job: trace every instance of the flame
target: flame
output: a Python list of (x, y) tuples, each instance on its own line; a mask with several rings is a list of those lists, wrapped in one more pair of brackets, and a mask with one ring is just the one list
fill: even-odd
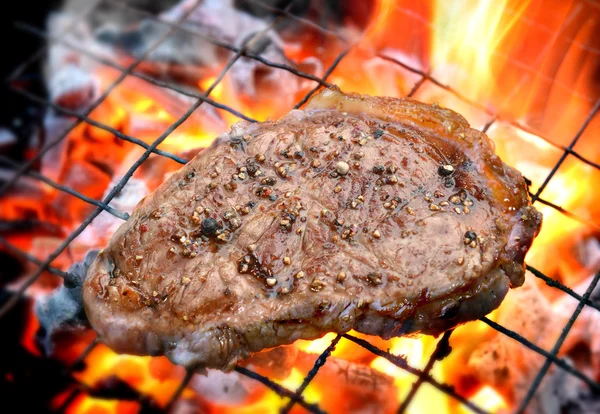
[[(428, 2), (401, 0), (376, 0), (361, 41), (345, 57), (328, 80), (349, 92), (402, 97), (412, 91), (416, 99), (449, 107), (461, 113), (476, 128), (482, 128), (493, 119), (489, 111), (501, 115), (488, 131), (498, 154), (506, 163), (517, 168), (533, 182), (532, 189), (535, 193), (563, 153), (555, 145), (568, 145), (600, 92), (595, 75), (599, 67), (582, 46), (598, 32), (568, 1), (551, 0), (549, 4), (534, 0), (458, 1), (433, 0)], [(599, 182), (600, 177), (594, 169), (569, 156), (540, 196), (585, 218), (579, 222), (545, 205), (535, 204), (544, 215), (544, 226), (527, 258), (528, 262), (551, 276), (564, 281), (583, 266), (571, 253), (598, 228), (600, 208), (590, 183)], [(139, 79), (129, 76), (89, 117), (149, 144), (165, 132), (187, 109), (189, 103)], [(45, 167), (44, 173), (75, 187), (82, 175), (73, 166), (95, 178), (79, 183), (81, 192), (99, 199), (111, 181), (102, 168), (116, 175), (131, 164), (142, 149), (114, 137), (111, 132), (83, 123), (69, 135), (69, 158)], [(92, 388), (113, 375), (164, 407), (184, 376), (184, 370), (161, 358), (118, 355), (101, 345), (88, 356), (85, 369), (75, 374), (76, 380)], [(457, 328), (451, 337), (452, 355), (436, 363), (430, 373), (440, 383), (457, 384), (457, 391), (488, 412), (510, 409), (509, 399), (491, 386), (478, 381), (467, 371), (469, 357), (476, 347), (492, 338), (494, 331), (479, 320)], [(213, 90), (210, 98), (259, 121), (280, 117), (315, 84), (302, 81), (293, 93), (258, 91), (254, 98), (243, 93), (229, 74)], [(57, 191), (40, 186), (37, 192), (19, 193), (9, 199), (0, 200), (0, 210), (3, 220), (32, 217), (66, 226), (79, 224), (88, 213), (85, 203), (69, 199), (65, 215), (57, 218), (56, 206), (64, 206)], [(187, 150), (207, 147), (218, 134), (240, 119), (235, 114), (204, 105), (163, 142), (159, 148), (179, 155)], [(392, 378), (398, 400), (405, 399), (417, 378), (381, 357), (375, 356), (343, 338), (329, 357), (369, 366), (374, 372)], [(388, 341), (350, 332), (406, 359), (411, 366), (423, 370), (438, 342), (431, 337), (397, 338)], [(289, 58), (299, 61), (318, 56), (325, 69), (334, 61), (342, 46), (338, 40), (322, 40), (308, 34), (283, 47)], [(469, 411), (427, 383), (423, 385), (408, 408), (409, 413), (431, 412), (453, 414)], [(210, 406), (221, 412), (277, 413), (288, 401), (262, 388), (251, 393), (243, 405), (234, 407)], [(81, 395), (69, 406), (68, 413), (131, 413), (139, 411), (137, 403), (107, 400)], [(600, 132), (600, 122), (592, 123), (575, 149), (600, 162), (600, 146), (595, 138)], [(295, 345), (301, 354), (315, 357), (327, 348), (336, 335), (332, 333), (313, 341), (298, 341)], [(308, 403), (324, 403), (332, 398), (330, 390), (314, 382), (302, 394)], [(308, 370), (297, 364), (280, 384), (293, 391), (300, 386)], [(37, 352), (33, 339), (37, 324), (30, 316), (21, 342), (31, 353)], [(85, 346), (83, 339), (60, 351), (60, 358), (71, 362)], [(103, 89), (120, 74), (111, 68), (98, 68), (96, 75)], [(174, 162), (157, 167), (160, 177), (146, 178), (152, 190), (168, 173), (179, 167)], [(460, 92), (460, 97), (427, 79), (413, 90), (420, 77), (419, 70)], [(195, 83), (200, 93), (211, 87), (218, 77), (212, 72)], [(380, 56), (393, 57), (415, 70), (409, 70)], [(197, 394), (188, 386), (181, 398), (192, 398)], [(31, 248), (31, 237), (19, 244)], [(526, 126), (527, 132), (508, 119)], [(495, 311), (487, 317), (495, 320)], [(571, 287), (579, 280), (569, 280)]]
[(40, 352), (35, 344), (35, 335), (39, 328), (39, 323), (35, 317), (33, 312), (27, 313), (26, 327), (23, 332), (21, 340), (22, 345), (26, 350), (32, 354), (37, 356), (41, 356), (41, 352)]
[(431, 64), (434, 69), (434, 76), (442, 72), (446, 78), (450, 77), (454, 80), (452, 84), (472, 99), (479, 102), (488, 100), (490, 91), (495, 84), (495, 78), (493, 70), (494, 54), (501, 43), (530, 3), (530, 1), (511, 2), (517, 3), (518, 8), (513, 15), (508, 17), (505, 11), (510, 2), (509, 0), (502, 0), (491, 2), (472, 1), (450, 2), (440, 0), (435, 3), (432, 36), (432, 55)]
[[(235, 408), (230, 411), (233, 413), (247, 414), (262, 413), (269, 413), (276, 414), (288, 404), (288, 400), (280, 398), (276, 393), (269, 392), (264, 395), (264, 397), (257, 400)], [(276, 381), (277, 383), (290, 390), (295, 390), (300, 387), (304, 379), (305, 374), (294, 368), (288, 377), (281, 381)], [(310, 404), (319, 403), (323, 395), (313, 386), (309, 385), (303, 393), (303, 397), (306, 402)]]
[(75, 414), (79, 413), (92, 414), (137, 414), (139, 411), (139, 405), (137, 402), (103, 399), (86, 396), (79, 396), (69, 407), (66, 411), (67, 414)]
[[(84, 384), (92, 388), (102, 380), (111, 376), (117, 377), (142, 394), (150, 397), (161, 406), (165, 406), (179, 385), (185, 373), (183, 368), (174, 366), (164, 358), (140, 357), (128, 355), (119, 355), (104, 346), (97, 346), (86, 359), (86, 367), (83, 371), (74, 374), (75, 378)], [(86, 413), (85, 406), (91, 404), (87, 397), (81, 400), (81, 408), (73, 412)], [(182, 395), (183, 399), (192, 396), (193, 392), (186, 389)]]
[[(494, 413), (504, 409), (508, 408), (506, 403), (502, 396), (497, 393), (492, 387), (488, 386), (484, 386), (469, 400), (487, 412)], [(471, 410), (461, 405), (460, 413), (468, 414), (472, 412)]]

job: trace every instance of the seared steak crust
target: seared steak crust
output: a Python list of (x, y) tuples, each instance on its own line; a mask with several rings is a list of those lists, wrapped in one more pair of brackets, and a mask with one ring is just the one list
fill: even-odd
[(303, 339), (317, 338), (327, 332), (345, 332), (351, 329), (387, 338), (417, 332), (435, 334), (484, 315), (498, 306), (509, 288), (523, 284), (525, 255), (540, 227), (541, 215), (530, 205), (524, 178), (494, 155), (492, 143), (484, 133), (471, 129), (464, 118), (452, 111), (410, 100), (344, 94), (331, 88), (314, 97), (305, 110), (294, 110), (280, 120), (254, 124), (240, 122), (138, 204), (130, 219), (120, 227), (90, 269), (83, 294), (89, 320), (104, 342), (119, 352), (139, 354), (165, 354), (176, 363), (227, 369), (252, 352)]

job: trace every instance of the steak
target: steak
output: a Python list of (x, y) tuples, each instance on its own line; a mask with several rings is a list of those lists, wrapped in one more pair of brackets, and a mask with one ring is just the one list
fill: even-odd
[(302, 339), (315, 339), (329, 332), (357, 331), (387, 338), (414, 333), (437, 334), (468, 321), (478, 319), (498, 307), (510, 287), (520, 286), (524, 280), (524, 257), (541, 225), (541, 215), (531, 206), (524, 178), (494, 155), (493, 144), (484, 133), (470, 128), (465, 119), (453, 111), (407, 99), (363, 96), (327, 88), (313, 98), (304, 110), (294, 110), (280, 120), (257, 123), (239, 122), (139, 203), (90, 268), (84, 287), (84, 300), (88, 318), (104, 343), (121, 353), (165, 355), (177, 364), (228, 369), (251, 353)]

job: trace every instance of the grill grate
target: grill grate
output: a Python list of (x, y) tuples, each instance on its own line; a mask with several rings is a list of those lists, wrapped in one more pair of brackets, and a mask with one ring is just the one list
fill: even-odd
[[(317, 29), (324, 35), (335, 36), (347, 43), (340, 35), (289, 12), (292, 1), (286, 10), (278, 10), (256, 0), (247, 0), (277, 14), (266, 29), (255, 34), (239, 48), (182, 26), (186, 19), (200, 4), (199, 0), (177, 22), (166, 22), (151, 14), (120, 1), (106, 0), (111, 5), (133, 11), (146, 18), (152, 18), (170, 28), (137, 59), (126, 68), (69, 42), (65, 37), (78, 20), (91, 15), (99, 3), (86, 10), (59, 36), (51, 36), (43, 31), (25, 24), (19, 24), (19, 29), (47, 40), (47, 44), (19, 66), (8, 80), (14, 91), (41, 106), (48, 107), (75, 118), (74, 123), (53, 140), (45, 144), (38, 154), (21, 166), (0, 155), (0, 161), (15, 169), (14, 175), (0, 188), (0, 194), (6, 193), (25, 174), (97, 207), (46, 259), (42, 261), (19, 249), (0, 236), (0, 241), (6, 249), (36, 264), (38, 268), (12, 297), (0, 307), (0, 318), (7, 313), (45, 270), (70, 281), (69, 274), (50, 265), (103, 210), (125, 221), (129, 216), (109, 206), (110, 201), (117, 195), (138, 168), (152, 153), (169, 158), (183, 165), (188, 161), (157, 147), (198, 108), (205, 103), (251, 122), (255, 120), (232, 108), (210, 99), (211, 93), (234, 63), (242, 57), (253, 59), (267, 66), (287, 71), (318, 84), (294, 108), (301, 107), (321, 86), (332, 86), (326, 79), (354, 46), (350, 45), (334, 60), (321, 79), (289, 65), (271, 62), (262, 57), (247, 52), (245, 45), (263, 35), (266, 31), (290, 19)], [(66, 187), (30, 169), (47, 152), (67, 137), (69, 133), (82, 122), (109, 132), (121, 139), (138, 145), (146, 150), (102, 201), (92, 199), (71, 188)], [(87, 110), (81, 113), (61, 107), (14, 85), (29, 65), (44, 55), (49, 44), (60, 43), (120, 72), (119, 76)], [(92, 111), (99, 106), (118, 85), (128, 76), (138, 77), (157, 86), (175, 91), (196, 100), (187, 111), (150, 145), (136, 138), (89, 118)], [(139, 64), (169, 36), (177, 30), (185, 31), (235, 53), (213, 83), (203, 94), (191, 92), (171, 83), (160, 80), (136, 70)], [(337, 335), (326, 350), (320, 355), (299, 388), (294, 391), (284, 388), (268, 378), (240, 366), (234, 368), (238, 373), (258, 381), (289, 401), (281, 413), (288, 413), (297, 403), (313, 414), (324, 412), (317, 405), (307, 403), (302, 394), (340, 341), (350, 341), (383, 358), (417, 377), (407, 397), (398, 409), (399, 414), (404, 412), (422, 385), (426, 383), (447, 394), (476, 413), (487, 412), (456, 392), (452, 386), (437, 382), (430, 374), (431, 369), (450, 352), (448, 343), (452, 330), (442, 336), (424, 369), (420, 370), (410, 366), (405, 359), (378, 348), (367, 341), (348, 334)], [(579, 303), (551, 351), (544, 350), (518, 334), (485, 317), (481, 320), (495, 330), (515, 340), (546, 359), (517, 410), (521, 414), (527, 407), (552, 363), (583, 381), (596, 391), (600, 391), (599, 384), (557, 356), (559, 350), (575, 321), (585, 306), (590, 306), (600, 311), (600, 304), (591, 301), (590, 297), (600, 278), (597, 273), (583, 296), (530, 266), (526, 266), (529, 271), (548, 285), (558, 289), (576, 299)], [(597, 228), (597, 224), (581, 218), (557, 205), (541, 198), (542, 193), (569, 155), (600, 171), (600, 166), (575, 151), (574, 147), (591, 121), (600, 110), (600, 98), (568, 146), (562, 146), (544, 138), (548, 143), (562, 151), (562, 155), (536, 192), (531, 194), (532, 200), (553, 208), (563, 214)], [(511, 119), (505, 119), (436, 79), (431, 75), (387, 55), (379, 56), (419, 76), (408, 96), (413, 96), (427, 80), (491, 116), (491, 120), (483, 128), (484, 133), (499, 119), (527, 132), (529, 128)], [(193, 370), (189, 370), (167, 405), (167, 409), (172, 407), (192, 378)], [(96, 337), (65, 374), (70, 375), (99, 343)], [(66, 409), (81, 390), (76, 389), (64, 402), (62, 409)]]

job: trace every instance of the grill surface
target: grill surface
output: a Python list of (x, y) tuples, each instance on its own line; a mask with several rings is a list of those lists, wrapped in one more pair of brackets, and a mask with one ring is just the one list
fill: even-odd
[[(84, 11), (62, 35), (54, 37), (32, 26), (21, 23), (17, 26), (24, 31), (47, 40), (47, 44), (16, 69), (8, 80), (12, 90), (39, 105), (76, 118), (73, 124), (52, 141), (46, 143), (35, 156), (21, 166), (1, 155), (0, 161), (14, 168), (14, 175), (0, 189), (0, 195), (4, 195), (25, 174), (95, 206), (95, 210), (72, 232), (46, 260), (41, 261), (12, 245), (2, 236), (0, 242), (9, 251), (36, 264), (38, 268), (12, 297), (0, 307), (0, 318), (4, 317), (43, 272), (48, 271), (65, 279), (65, 284), (71, 280), (71, 275), (50, 265), (69, 245), (103, 210), (123, 220), (128, 219), (128, 214), (114, 210), (109, 204), (141, 165), (153, 153), (169, 158), (183, 165), (188, 160), (156, 148), (201, 105), (207, 104), (229, 112), (239, 118), (252, 122), (257, 121), (234, 109), (213, 100), (210, 95), (236, 61), (242, 57), (250, 58), (270, 67), (286, 71), (315, 82), (316, 86), (293, 108), (300, 108), (320, 87), (332, 85), (326, 80), (355, 44), (349, 44), (339, 35), (310, 21), (291, 13), (289, 8), (279, 11), (265, 4), (261, 7), (277, 13), (268, 28), (272, 29), (291, 19), (319, 30), (326, 36), (336, 36), (347, 45), (326, 71), (323, 77), (319, 78), (284, 64), (270, 62), (262, 57), (245, 52), (245, 45), (263, 36), (266, 30), (256, 33), (239, 48), (211, 38), (181, 25), (193, 10), (174, 23), (161, 20), (146, 11), (137, 9), (117, 0), (104, 0), (114, 6), (133, 11), (146, 18), (152, 18), (170, 28), (137, 59), (126, 67), (83, 49), (64, 39), (76, 21), (93, 13), (98, 3)], [(102, 201), (92, 199), (71, 188), (62, 185), (32, 170), (41, 157), (67, 137), (69, 133), (83, 122), (104, 130), (123, 140), (137, 144), (146, 150)], [(30, 64), (44, 56), (47, 48), (54, 43), (61, 43), (100, 63), (118, 70), (122, 73), (87, 110), (81, 113), (64, 108), (18, 87), (16, 82)], [(167, 88), (196, 99), (185, 114), (175, 122), (150, 145), (138, 139), (88, 117), (127, 76), (134, 76), (163, 88)], [(177, 30), (185, 31), (203, 38), (234, 53), (212, 85), (202, 94), (191, 92), (171, 83), (160, 80), (136, 70), (139, 64), (170, 35)], [(318, 405), (307, 403), (302, 394), (340, 341), (351, 341), (415, 376), (415, 380), (409, 393), (398, 409), (399, 413), (404, 413), (421, 386), (426, 383), (455, 399), (477, 413), (487, 412), (456, 392), (453, 386), (440, 383), (431, 377), (430, 372), (436, 362), (446, 357), (450, 351), (448, 343), (452, 330), (442, 336), (424, 369), (420, 370), (410, 366), (405, 359), (378, 348), (363, 339), (347, 334), (337, 335), (330, 345), (317, 359), (298, 390), (290, 390), (257, 373), (240, 366), (234, 368), (238, 373), (258, 381), (289, 401), (281, 413), (288, 413), (296, 403), (313, 413), (324, 413)], [(575, 321), (586, 305), (600, 311), (600, 303), (593, 302), (590, 297), (600, 278), (600, 273), (596, 274), (583, 296), (528, 265), (528, 270), (547, 284), (575, 298), (579, 303), (551, 350), (542, 349), (517, 333), (502, 326), (485, 317), (480, 320), (494, 329), (544, 357), (545, 361), (516, 412), (521, 413), (526, 409), (552, 364), (583, 381), (595, 391), (600, 391), (600, 384), (559, 357), (558, 352)], [(573, 219), (589, 224), (588, 220), (579, 217), (548, 200), (542, 199), (542, 193), (569, 155), (599, 170), (600, 166), (573, 150), (585, 130), (600, 109), (600, 98), (566, 148), (542, 137), (546, 142), (562, 151), (562, 155), (536, 192), (531, 194), (532, 200), (551, 207)], [(525, 131), (529, 129), (515, 120), (504, 118), (481, 105), (466, 98), (458, 91), (434, 78), (430, 74), (382, 53), (380, 57), (398, 65), (420, 77), (407, 96), (413, 96), (424, 82), (428, 81), (444, 89), (463, 101), (486, 112), (492, 118), (483, 128), (484, 133), (499, 119)], [(170, 399), (165, 411), (169, 411), (192, 378), (193, 371), (189, 370), (182, 382)], [(95, 338), (66, 373), (70, 375), (73, 371), (100, 342)], [(76, 390), (63, 402), (60, 411), (64, 410), (80, 391)], [(261, 6), (260, 2), (252, 0), (253, 4)]]

